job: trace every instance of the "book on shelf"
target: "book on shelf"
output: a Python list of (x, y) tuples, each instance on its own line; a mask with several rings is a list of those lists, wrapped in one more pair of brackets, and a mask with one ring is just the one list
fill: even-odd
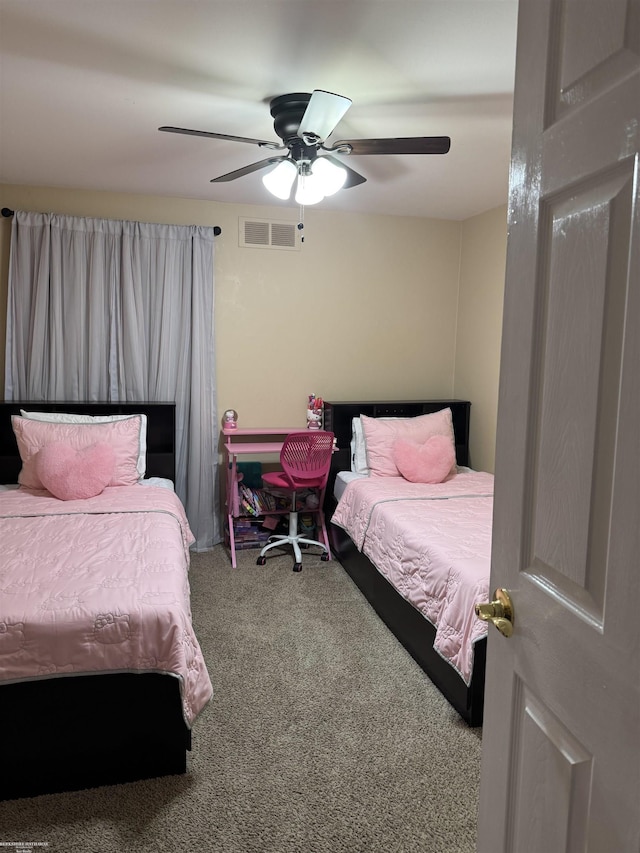
[(283, 495), (278, 495), (264, 489), (253, 489), (247, 486), (243, 483), (239, 483), (239, 493), (240, 503), (244, 511), (250, 515), (257, 516), (275, 512), (285, 511), (288, 507), (288, 498)]

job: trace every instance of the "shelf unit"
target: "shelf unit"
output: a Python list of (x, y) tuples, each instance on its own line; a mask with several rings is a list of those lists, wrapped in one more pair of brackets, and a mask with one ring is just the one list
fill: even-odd
[[(291, 433), (304, 431), (305, 427), (266, 428), (237, 428), (233, 429), (223, 428), (222, 432), (225, 438), (224, 446), (227, 459), (227, 486), (226, 490), (227, 528), (231, 558), (233, 568), (237, 566), (236, 550), (242, 550), (241, 545), (237, 549), (233, 522), (240, 517), (258, 520), (257, 516), (246, 515), (242, 511), (238, 483), (238, 458), (248, 456), (279, 455), (286, 437)], [(268, 511), (265, 516), (287, 515), (289, 509)]]

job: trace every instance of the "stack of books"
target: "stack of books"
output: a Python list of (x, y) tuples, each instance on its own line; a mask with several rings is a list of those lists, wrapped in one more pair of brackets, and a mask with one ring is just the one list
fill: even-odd
[(288, 510), (288, 503), (286, 497), (281, 496), (262, 489), (254, 489), (247, 486), (243, 483), (239, 483), (239, 495), (241, 511), (251, 516), (256, 517), (264, 515), (272, 512), (279, 512)]

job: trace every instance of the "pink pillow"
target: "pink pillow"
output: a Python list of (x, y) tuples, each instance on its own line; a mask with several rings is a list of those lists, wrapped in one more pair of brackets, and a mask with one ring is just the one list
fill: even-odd
[(41, 449), (35, 456), (35, 465), (38, 476), (46, 489), (62, 501), (91, 498), (101, 493), (112, 479), (115, 461), (115, 455), (112, 446), (106, 443), (98, 443), (78, 450), (62, 442), (52, 442)]
[(396, 441), (393, 448), (393, 456), (395, 464), (404, 478), (415, 483), (441, 483), (447, 478), (455, 462), (455, 450), (448, 438), (441, 435), (434, 435), (421, 445), (401, 438)]
[(97, 443), (107, 443), (113, 448), (115, 460), (110, 486), (133, 485), (140, 481), (137, 466), (139, 451), (139, 419), (135, 418), (105, 423), (78, 424), (45, 422), (28, 419), (13, 415), (12, 424), (22, 462), (22, 468), (17, 481), (23, 486), (34, 489), (45, 488), (36, 470), (35, 455), (48, 444), (62, 442), (77, 450), (82, 450)]
[(437, 412), (406, 419), (378, 419), (360, 415), (365, 438), (367, 461), (372, 476), (401, 476), (394, 458), (394, 445), (397, 440), (401, 439), (422, 445), (432, 436), (439, 435), (446, 437), (454, 451), (454, 457), (450, 469), (455, 471), (455, 445), (451, 409), (447, 408)]

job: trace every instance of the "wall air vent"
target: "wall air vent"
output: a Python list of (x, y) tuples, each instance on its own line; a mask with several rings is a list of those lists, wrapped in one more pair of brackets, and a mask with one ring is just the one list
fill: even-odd
[(300, 244), (297, 236), (298, 232), (296, 224), (292, 222), (254, 219), (253, 218), (239, 217), (239, 245), (243, 247), (294, 250), (299, 250)]

